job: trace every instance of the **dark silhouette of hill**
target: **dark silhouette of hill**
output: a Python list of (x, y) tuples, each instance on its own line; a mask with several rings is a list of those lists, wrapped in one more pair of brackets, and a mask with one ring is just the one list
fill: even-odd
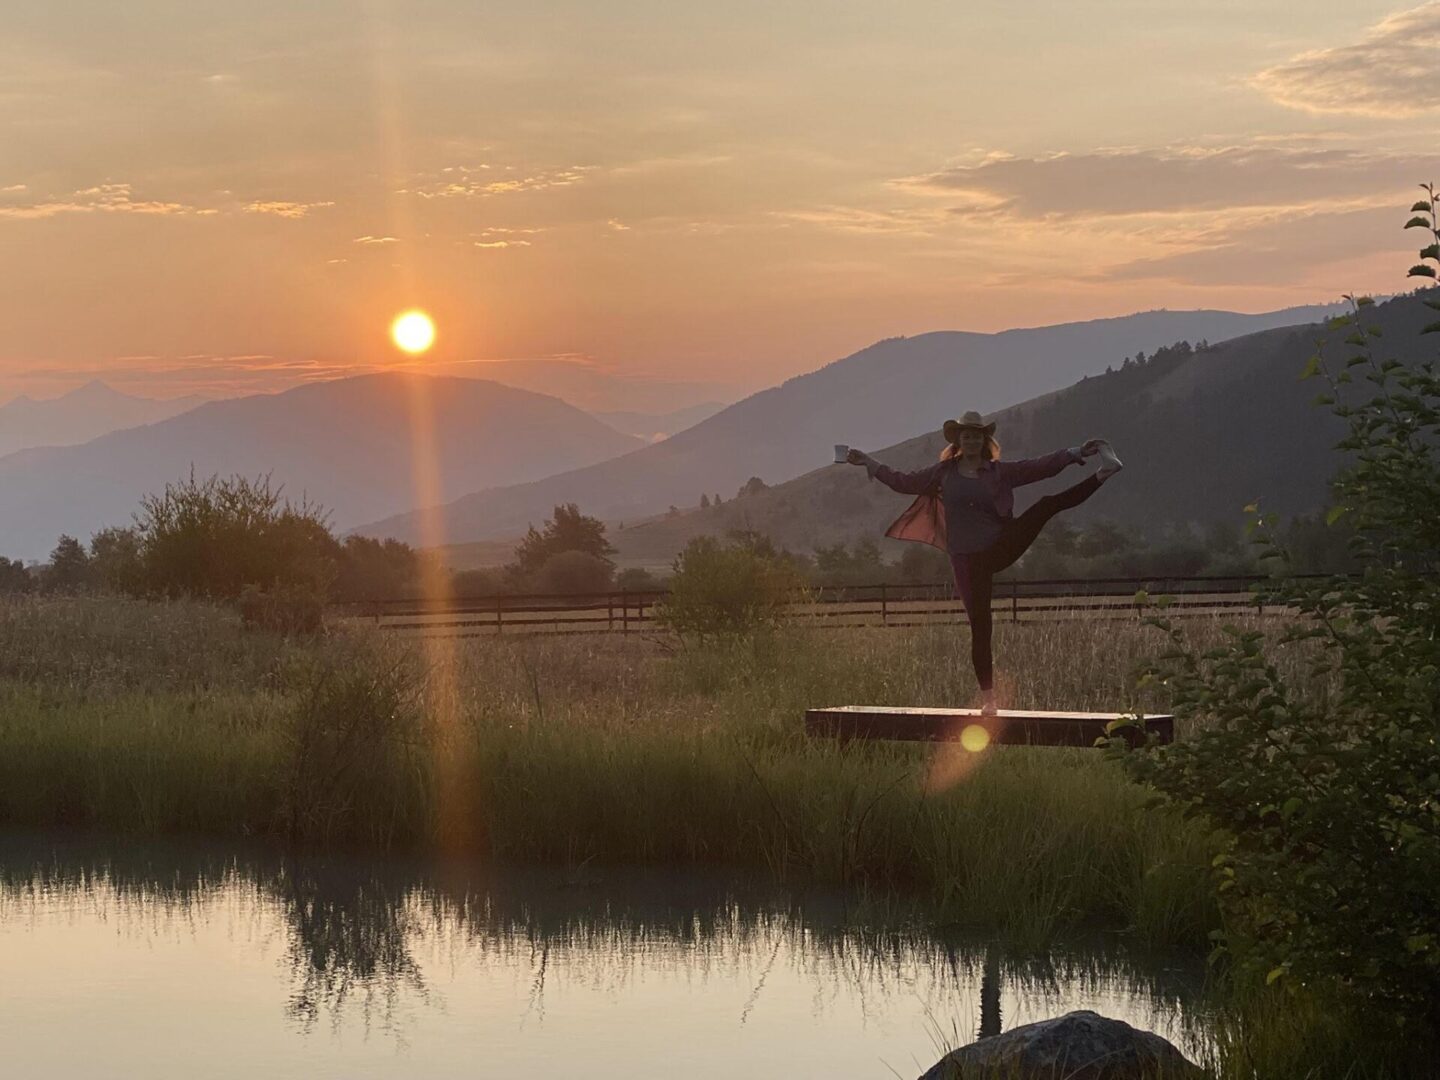
[(205, 399), (193, 396), (167, 400), (157, 400), (123, 394), (96, 379), (57, 398), (37, 400), (21, 395), (0, 407), (0, 457), (24, 449), (40, 446), (65, 446), (81, 444), (110, 432), (161, 421), (185, 412), (203, 403)]
[[(1335, 309), (1310, 307), (1257, 315), (1213, 311), (1149, 312), (1124, 317), (991, 334), (940, 332), (882, 341), (823, 368), (747, 398), (675, 436), (624, 457), (535, 482), (469, 494), (444, 507), (448, 536), (457, 541), (513, 537), (545, 519), (556, 505), (575, 501), (587, 513), (611, 521), (632, 520), (698, 502), (701, 494), (730, 496), (753, 475), (771, 482), (792, 477), (829, 459), (833, 443), (886, 446), (970, 408), (989, 411), (1053, 390), (1121, 362), (1124, 356), (1181, 339), (1214, 341), (1265, 328), (1309, 322)], [(408, 514), (376, 521), (357, 530), (368, 535), (418, 540), (418, 515)]]
[(441, 491), (458, 493), (523, 477), (539, 478), (642, 446), (561, 400), (483, 380), (403, 374), (379, 374), (311, 384), (281, 393), (215, 401), (163, 422), (106, 435), (82, 446), (25, 450), (0, 459), (0, 551), (12, 557), (43, 557), (63, 531), (84, 540), (101, 527), (128, 524), (142, 497), (187, 474), (270, 474), (292, 500), (305, 495), (331, 511), (333, 524), (340, 529), (416, 505), (415, 415), (427, 415)]
[[(1132, 364), (997, 412), (997, 434), (1007, 459), (1037, 455), (1093, 437), (1109, 437), (1127, 465), (1124, 472), (1066, 520), (1079, 524), (1104, 518), (1150, 533), (1178, 523), (1244, 522), (1243, 506), (1258, 499), (1266, 509), (1289, 515), (1315, 511), (1327, 504), (1328, 482), (1342, 462), (1334, 447), (1346, 428), (1328, 409), (1312, 404), (1322, 381), (1297, 381), (1321, 337), (1328, 339), (1327, 354), (1337, 369), (1354, 350), (1342, 342), (1349, 330), (1327, 333), (1318, 325), (1264, 331), (1198, 350), (1185, 345), (1159, 350), (1142, 364)], [(886, 527), (911, 500), (867, 479), (862, 469), (834, 464), (717, 507), (631, 525), (612, 537), (625, 562), (659, 562), (672, 556), (692, 537), (751, 527), (795, 551), (874, 538), (893, 559), (906, 544), (882, 538)], [(1436, 340), (1418, 334), (1434, 315), (1413, 296), (1375, 306), (1365, 317), (1383, 330), (1377, 355), (1409, 362), (1436, 356)], [(934, 430), (890, 447), (866, 449), (893, 468), (915, 469), (936, 461), (944, 444), (940, 432)], [(1073, 467), (1054, 480), (1024, 488), (1016, 499), (1020, 511), (1037, 496), (1080, 479), (1086, 471)], [(1368, 385), (1357, 380), (1356, 395)]]

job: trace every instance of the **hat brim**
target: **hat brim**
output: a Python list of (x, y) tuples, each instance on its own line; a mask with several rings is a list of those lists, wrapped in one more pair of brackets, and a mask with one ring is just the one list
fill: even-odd
[(947, 420), (943, 427), (943, 434), (946, 441), (950, 443), (956, 443), (961, 432), (968, 429), (978, 431), (988, 437), (994, 434), (996, 426), (995, 421), (983, 426), (979, 425), (963, 424), (954, 420)]

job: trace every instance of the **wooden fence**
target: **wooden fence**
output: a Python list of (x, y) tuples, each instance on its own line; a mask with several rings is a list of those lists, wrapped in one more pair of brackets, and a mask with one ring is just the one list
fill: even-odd
[[(663, 590), (554, 595), (539, 594), (449, 598), (440, 602), (420, 599), (345, 602), (331, 605), (331, 617), (368, 621), (393, 631), (424, 635), (470, 636), (575, 633), (630, 633), (654, 629), (656, 608), (668, 594)], [(1139, 591), (1172, 597), (1166, 612), (1179, 615), (1218, 615), (1227, 613), (1282, 614), (1254, 588), (1269, 579), (1253, 576), (1206, 576), (996, 581), (992, 603), (994, 617), (1017, 622), (1074, 618), (1135, 619), (1141, 610), (1136, 600)], [(930, 585), (881, 584), (813, 587), (802, 592), (789, 606), (788, 615), (795, 620), (828, 627), (882, 626), (895, 628), (953, 621), (964, 612), (949, 583)]]

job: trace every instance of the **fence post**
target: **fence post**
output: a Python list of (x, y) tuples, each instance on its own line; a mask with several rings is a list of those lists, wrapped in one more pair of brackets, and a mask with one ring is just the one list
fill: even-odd
[(1012, 622), (1018, 622), (1018, 581), (1013, 579), (1010, 583), (1011, 589), (1012, 611)]
[(886, 584), (882, 582), (880, 585), (881, 611), (882, 619), (882, 626), (888, 626), (888, 606), (887, 589)]
[(607, 595), (607, 631), (613, 631), (614, 615), (614, 593)]
[(503, 634), (503, 599), (498, 595), (495, 599), (496, 627), (497, 635)]
[(621, 597), (622, 601), (622, 635), (628, 634), (629, 630), (629, 612), (628, 591), (622, 591)]

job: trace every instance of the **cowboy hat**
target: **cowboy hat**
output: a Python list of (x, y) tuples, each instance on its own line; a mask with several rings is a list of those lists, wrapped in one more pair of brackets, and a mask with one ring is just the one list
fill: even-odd
[(946, 441), (953, 444), (957, 443), (961, 430), (968, 428), (978, 430), (988, 437), (992, 435), (997, 425), (993, 422), (986, 424), (979, 412), (971, 410), (964, 413), (959, 420), (946, 420), (943, 426), (943, 434)]

